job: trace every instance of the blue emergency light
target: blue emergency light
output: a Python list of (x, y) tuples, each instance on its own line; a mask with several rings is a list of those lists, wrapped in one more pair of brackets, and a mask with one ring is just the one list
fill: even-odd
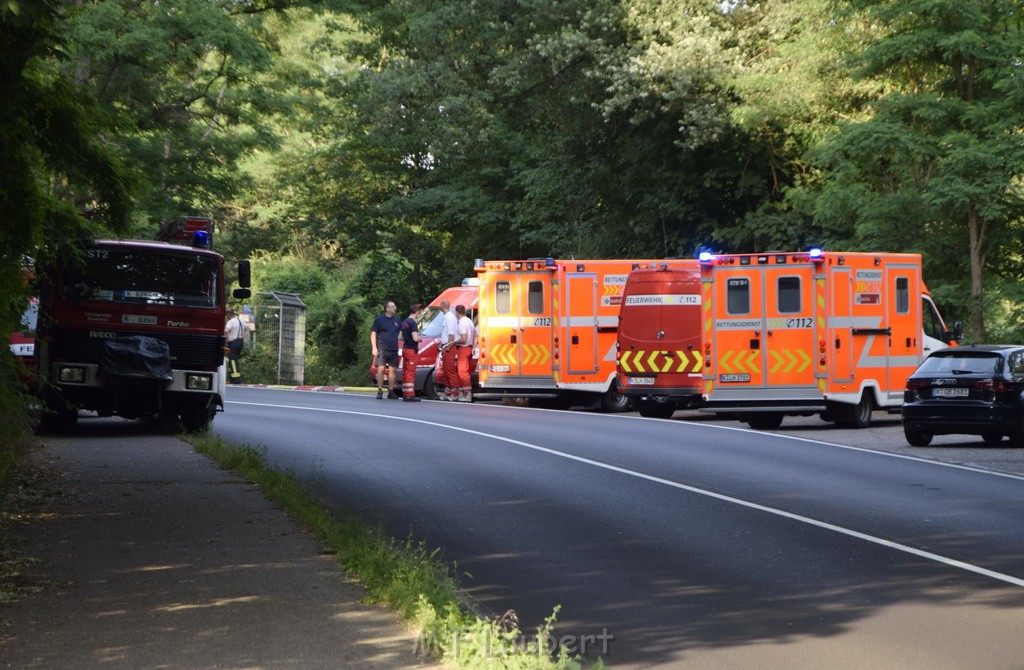
[(203, 230), (194, 230), (192, 245), (194, 247), (207, 249), (210, 245), (210, 236), (208, 232)]
[(813, 247), (809, 249), (808, 254), (811, 259), (816, 259), (821, 258), (823, 254), (823, 250), (818, 247)]
[(701, 251), (698, 256), (698, 260), (703, 263), (711, 262), (712, 258), (712, 253), (709, 251)]

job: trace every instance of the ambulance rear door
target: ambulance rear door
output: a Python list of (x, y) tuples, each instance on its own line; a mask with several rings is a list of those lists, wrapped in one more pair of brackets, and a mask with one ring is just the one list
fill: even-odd
[(819, 289), (824, 299), (824, 278), (817, 283), (814, 263), (794, 260), (793, 256), (778, 254), (774, 255), (740, 257), (740, 264), (713, 267), (712, 299), (714, 306), (715, 388), (723, 390), (816, 387), (814, 361), (820, 325), (817, 318)]
[[(816, 264), (809, 262), (789, 262), (793, 256), (778, 255), (768, 257), (772, 263), (763, 266), (764, 277), (766, 327), (763, 339), (765, 383), (768, 387), (781, 388), (815, 387), (816, 366), (814, 361), (818, 347), (818, 323), (816, 313), (818, 309), (824, 310), (824, 304), (818, 306), (816, 298), (819, 288), (823, 303), (825, 287), (816, 285), (815, 272)], [(780, 263), (784, 258), (788, 262)]]
[(490, 359), (489, 368), (492, 373), (514, 376), (551, 376), (551, 359), (550, 355), (552, 334), (551, 291), (551, 272), (547, 270), (534, 271), (493, 272), (489, 283), (492, 294), (492, 307), (487, 317), (486, 333)]

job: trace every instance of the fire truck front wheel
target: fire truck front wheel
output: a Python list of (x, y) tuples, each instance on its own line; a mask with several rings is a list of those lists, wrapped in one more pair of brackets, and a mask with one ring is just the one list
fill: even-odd
[(44, 432), (53, 433), (61, 433), (69, 431), (75, 426), (78, 416), (78, 408), (55, 393), (50, 393), (45, 396), (40, 419), (40, 427)]
[(212, 403), (208, 403), (204, 398), (204, 400), (183, 405), (180, 410), (180, 418), (183, 429), (187, 432), (203, 432), (208, 430), (212, 423), (216, 410)]

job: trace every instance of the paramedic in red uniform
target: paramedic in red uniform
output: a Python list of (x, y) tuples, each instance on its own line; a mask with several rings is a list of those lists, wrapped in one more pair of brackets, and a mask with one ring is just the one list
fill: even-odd
[(444, 391), (444, 399), (448, 401), (456, 401), (458, 397), (457, 347), (458, 327), (458, 320), (455, 314), (450, 308), (450, 302), (446, 299), (441, 301), (439, 307), (444, 315), (440, 340)]
[(415, 402), (421, 400), (416, 396), (415, 387), (415, 379), (418, 362), (418, 344), (421, 338), (418, 328), (418, 320), (422, 314), (423, 304), (415, 303), (410, 308), (410, 315), (401, 323), (401, 334), (403, 345), (403, 365), (402, 386), (403, 402)]
[(472, 359), (476, 336), (475, 328), (472, 321), (466, 314), (466, 306), (458, 305), (455, 309), (458, 317), (457, 328), (457, 346), (458, 402), (472, 402), (472, 392), (470, 365)]

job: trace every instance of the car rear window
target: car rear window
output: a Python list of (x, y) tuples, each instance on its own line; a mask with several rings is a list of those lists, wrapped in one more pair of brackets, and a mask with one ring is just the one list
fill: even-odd
[(999, 353), (979, 352), (965, 353), (950, 355), (936, 355), (928, 357), (919, 367), (918, 372), (933, 373), (949, 373), (966, 374), (971, 373), (992, 374), (1001, 372), (1002, 368), (1003, 357)]

